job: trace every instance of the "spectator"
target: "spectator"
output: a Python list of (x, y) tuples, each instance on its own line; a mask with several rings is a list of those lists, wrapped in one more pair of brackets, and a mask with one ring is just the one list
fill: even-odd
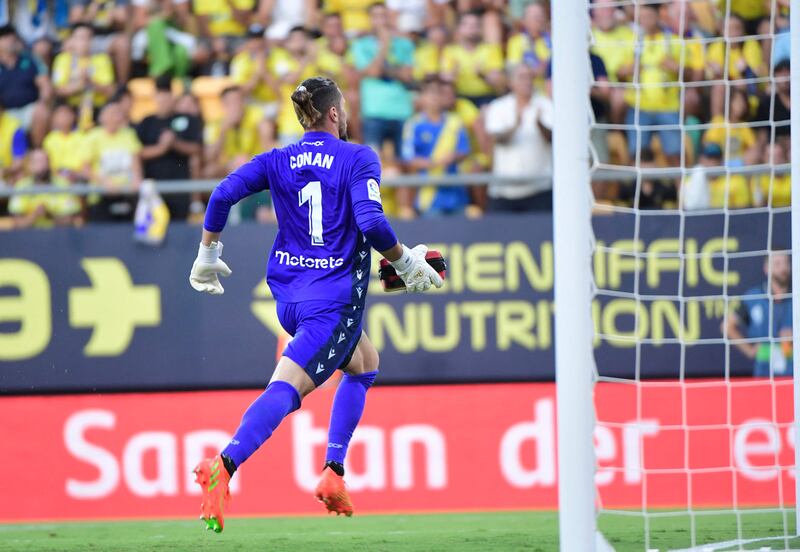
[(331, 41), (336, 40), (337, 42), (340, 37), (345, 39), (345, 44), (347, 40), (342, 23), (341, 16), (337, 13), (327, 13), (323, 16), (320, 29), (321, 35), (317, 40), (317, 44), (320, 50), (323, 51), (329, 47)]
[(101, 54), (110, 56), (113, 61), (113, 68), (116, 72), (117, 82), (126, 83), (130, 76), (131, 60), (130, 41), (126, 31), (131, 19), (130, 0), (70, 0), (70, 12), (69, 19), (73, 26), (80, 24), (89, 26), (93, 31), (90, 48), (92, 56)]
[(350, 38), (354, 38), (359, 35), (374, 30), (374, 26), (371, 26), (371, 18), (369, 11), (373, 5), (381, 3), (381, 0), (323, 0), (323, 11), (327, 14), (333, 13), (338, 14), (341, 18), (345, 34)]
[[(677, 189), (674, 181), (645, 173), (640, 180), (629, 181), (620, 188), (619, 199), (627, 205), (637, 209), (648, 210), (668, 208), (675, 208), (677, 201)], [(655, 155), (651, 149), (645, 148), (639, 154), (639, 167), (646, 171), (657, 167)]]
[(549, 30), (549, 19), (545, 7), (537, 2), (528, 5), (525, 9), (522, 21), (523, 30), (508, 39), (507, 48), (507, 57), (506, 64), (510, 68), (520, 63), (524, 63), (530, 66), (535, 76), (535, 88), (540, 91), (544, 90), (546, 72), (551, 57), (552, 43)]
[[(416, 114), (405, 123), (402, 156), (408, 168), (420, 174), (435, 176), (446, 174), (457, 174), (458, 170), (457, 166), (470, 152), (469, 138), (462, 122), (458, 116), (447, 112), (443, 104), (441, 86), (438, 77), (432, 76), (423, 81), (419, 97), (420, 112)], [(415, 205), (417, 212), (425, 216), (462, 213), (469, 202), (469, 193), (465, 187), (440, 187), (426, 186), (419, 190)]]
[[(192, 158), (202, 154), (202, 124), (199, 118), (175, 112), (175, 100), (172, 95), (170, 78), (160, 77), (156, 83), (156, 113), (143, 119), (136, 128), (137, 134), (142, 146), (140, 154), (143, 164), (143, 178), (158, 180), (189, 180), (191, 176)], [(164, 198), (173, 220), (185, 220), (189, 214), (190, 194), (169, 194)]]
[(110, 101), (112, 101), (119, 104), (124, 121), (124, 125), (128, 127), (133, 127), (131, 116), (133, 105), (133, 97), (126, 83), (117, 88)]
[(207, 178), (220, 178), (239, 167), (261, 151), (259, 143), (257, 126), (261, 116), (258, 110), (246, 110), (244, 97), (240, 88), (233, 86), (225, 89), (222, 93), (222, 118), (217, 121), (213, 121), (206, 125), (204, 134), (205, 150), (205, 170)]
[[(781, 174), (771, 172), (753, 176), (752, 188), (754, 206), (787, 207), (791, 206), (791, 172), (785, 172)], [(773, 167), (777, 167), (789, 163), (788, 155), (782, 142), (765, 145), (764, 162)]]
[(219, 39), (214, 49), (218, 49), (220, 43), (224, 44), (224, 49), (229, 53), (238, 49), (242, 42), (240, 37), (244, 36), (248, 27), (253, 23), (256, 5), (256, 0), (194, 0), (193, 5), (193, 11), (197, 18), (198, 29), (200, 36), (207, 38), (215, 38)]
[[(729, 174), (707, 178), (708, 188), (709, 207), (716, 209), (733, 209), (750, 207), (752, 203), (751, 192), (745, 177), (740, 174)], [(709, 143), (704, 146), (700, 162), (703, 167), (723, 167), (723, 156), (722, 149), (717, 143)]]
[(193, 65), (199, 65), (207, 60), (208, 52), (191, 31), (196, 25), (189, 0), (134, 0), (133, 26), (134, 30), (131, 42), (132, 59), (138, 62), (147, 61), (149, 76), (156, 77), (163, 75), (171, 75), (178, 78), (183, 78), (189, 75)]
[[(638, 89), (632, 88), (627, 91), (625, 96), (628, 107), (626, 119), (629, 154), (631, 159), (635, 158), (637, 150), (651, 148), (652, 133), (657, 131), (661, 149), (669, 165), (676, 166), (680, 163), (681, 144), (680, 123), (680, 87), (681, 53), (684, 48), (682, 40), (662, 31), (658, 5), (644, 4), (639, 6), (639, 22), (641, 29), (642, 46), (626, 48), (624, 64), (618, 69), (618, 76), (621, 80), (634, 81), (640, 85)], [(654, 132), (651, 127), (674, 125), (676, 128), (663, 128)], [(640, 134), (642, 143), (637, 140)]]
[(420, 82), (430, 75), (440, 75), (442, 68), (442, 58), (443, 52), (448, 42), (448, 34), (446, 28), (442, 26), (435, 26), (428, 29), (424, 38), (415, 49), (413, 74), (415, 80)]
[[(469, 138), (470, 154), (459, 166), (460, 171), (466, 173), (485, 173), (491, 169), (491, 161), (489, 157), (491, 150), (491, 140), (487, 134), (481, 119), (481, 114), (477, 107), (468, 99), (457, 97), (454, 84), (448, 81), (441, 81), (440, 90), (443, 106), (449, 113), (458, 117), (466, 129)], [(485, 211), (488, 199), (485, 185), (474, 185), (469, 187), (470, 203), (466, 209), (466, 215), (470, 218), (479, 218)]]
[(53, 43), (58, 39), (58, 30), (56, 20), (60, 14), (66, 24), (67, 0), (57, 0), (51, 3), (42, 1), (30, 2), (13, 1), (13, 17), (12, 24), (23, 44), (27, 48), (47, 66), (51, 60)]
[(24, 157), (28, 148), (27, 140), (24, 131), (21, 127), (19, 121), (8, 113), (0, 101), (0, 180), (13, 183), (20, 175), (23, 168)]
[(55, 57), (53, 67), (53, 79), (56, 95), (64, 99), (73, 106), (81, 106), (85, 108), (101, 107), (114, 92), (114, 71), (111, 58), (105, 53), (90, 54), (93, 32), (92, 27), (85, 23), (80, 23), (73, 26), (69, 42), (69, 46)]
[(742, 30), (748, 35), (753, 35), (757, 34), (759, 24), (764, 17), (768, 16), (772, 4), (772, 0), (761, 1), (757, 0), (717, 0), (719, 12), (721, 16), (725, 16), (730, 9), (730, 16), (734, 16), (742, 22)]
[(543, 94), (534, 94), (532, 70), (527, 64), (520, 64), (514, 68), (511, 78), (511, 92), (489, 104), (485, 118), (486, 131), (494, 139), (493, 176), (501, 178), (525, 179), (525, 181), (491, 183), (488, 190), (489, 200), (489, 210), (518, 212), (529, 211), (549, 211), (552, 207), (552, 153), (551, 140), (552, 118), (552, 102)]
[(105, 193), (101, 198), (89, 197), (89, 218), (95, 221), (132, 221), (136, 193), (142, 180), (142, 170), (140, 154), (141, 145), (134, 130), (127, 126), (119, 103), (112, 101), (105, 105), (100, 112), (99, 118), (100, 126), (90, 132), (86, 142), (88, 161), (92, 184), (103, 189)]
[(762, 94), (759, 98), (758, 109), (754, 120), (763, 123), (757, 127), (757, 133), (759, 148), (763, 150), (764, 146), (774, 139), (780, 142), (786, 150), (790, 152), (790, 114), (791, 110), (790, 87), (790, 63), (788, 59), (777, 64), (773, 70), (774, 78), (774, 94)]
[(789, 376), (793, 374), (791, 347), (792, 325), (791, 272), (789, 255), (782, 251), (771, 251), (764, 263), (764, 273), (767, 278), (764, 282), (751, 288), (745, 292), (737, 309), (729, 313), (723, 322), (721, 330), (724, 338), (735, 341), (734, 346), (754, 363), (753, 373), (755, 377)]
[(270, 69), (280, 83), (279, 93), (280, 105), (277, 121), (278, 138), (281, 145), (287, 145), (296, 141), (303, 135), (303, 129), (297, 119), (290, 97), (300, 82), (315, 75), (319, 72), (318, 61), (318, 52), (316, 43), (311, 40), (308, 31), (302, 27), (296, 27), (291, 30), (283, 49), (276, 49), (271, 57)]
[(506, 0), (456, 0), (456, 9), (459, 15), (469, 13), (474, 13), (480, 17), (480, 23), (482, 27), (482, 35), (484, 41), (491, 44), (502, 45), (503, 39), (503, 15), (507, 10), (507, 4)]
[(390, 141), (394, 147), (394, 154), (399, 157), (402, 143), (403, 124), (413, 113), (412, 98), (407, 86), (413, 80), (414, 44), (406, 38), (398, 36), (391, 27), (386, 7), (382, 4), (375, 4), (369, 9), (373, 33), (359, 38), (352, 43), (351, 54), (355, 66), (362, 78), (360, 88), (362, 127), (364, 142), (380, 153), (384, 141)]
[(457, 43), (449, 45), (444, 49), (442, 63), (442, 76), (447, 80), (454, 80), (458, 94), (468, 98), (479, 107), (485, 105), (504, 91), (506, 85), (503, 70), (503, 57), (500, 45), (482, 42), (481, 17), (471, 11), (460, 16), (457, 32)]
[[(598, 6), (592, 8), (592, 31), (594, 42), (593, 52), (602, 59), (610, 83), (618, 83), (620, 79), (620, 71), (629, 60), (629, 52), (633, 51), (635, 47), (636, 36), (631, 26), (624, 22), (617, 16), (618, 12), (616, 8), (609, 6)], [(610, 106), (609, 120), (614, 123), (622, 123), (627, 112), (627, 104), (625, 98), (625, 89), (618, 86), (611, 89), (609, 98)]]
[(722, 115), (715, 115), (711, 120), (711, 126), (706, 132), (703, 139), (704, 143), (713, 143), (718, 145), (724, 155), (726, 166), (735, 167), (756, 163), (759, 156), (757, 147), (755, 130), (748, 126), (744, 126), (748, 119), (749, 103), (747, 94), (741, 88), (731, 88), (730, 93), (729, 117), (727, 121)]
[(430, 20), (429, 15), (429, 11), (438, 11), (450, 1), (448, 0), (387, 0), (386, 3), (392, 23), (399, 33), (411, 37), (421, 35), (425, 30)]
[[(185, 92), (176, 100), (175, 107), (176, 113), (180, 115), (186, 115), (195, 120), (199, 123), (202, 130), (201, 136), (205, 136), (201, 111), (198, 99), (189, 92)], [(200, 155), (190, 157), (190, 171), (193, 179), (197, 179), (202, 178), (204, 174), (203, 167), (203, 156), (202, 151)], [(199, 200), (199, 196), (193, 196), (193, 206), (198, 207), (194, 200)], [(192, 205), (190, 205), (190, 210), (192, 209)]]
[(40, 145), (47, 131), (48, 116), (47, 103), (50, 99), (52, 90), (46, 67), (37, 57), (23, 48), (12, 26), (0, 27), (0, 101), (5, 107), (6, 113), (20, 121), (21, 127), (30, 133), (31, 142), (36, 146)]
[(291, 29), (300, 26), (311, 28), (317, 28), (319, 15), (318, 4), (317, 0), (259, 0), (257, 18), (258, 24), (266, 28), (266, 39), (277, 42), (286, 39)]
[(70, 182), (87, 182), (89, 176), (86, 170), (86, 134), (76, 129), (77, 116), (74, 108), (66, 103), (60, 103), (55, 107), (51, 121), (52, 130), (48, 133), (43, 142), (43, 148), (48, 156), (51, 170), (53, 174), (63, 178)]
[[(16, 195), (9, 201), (9, 212), (14, 218), (14, 224), (17, 228), (40, 227), (46, 228), (54, 225), (67, 225), (78, 221), (82, 206), (79, 198), (72, 194), (40, 194)], [(47, 153), (41, 149), (37, 149), (30, 152), (27, 161), (27, 175), (19, 180), (14, 186), (18, 189), (22, 189), (37, 185), (54, 185), (67, 188), (70, 184), (67, 180), (57, 175), (51, 175)]]
[(757, 85), (752, 83), (744, 85), (736, 82), (745, 79), (752, 79), (766, 75), (766, 68), (761, 47), (758, 41), (754, 39), (743, 40), (745, 29), (743, 20), (738, 16), (732, 13), (725, 25), (724, 38), (709, 45), (707, 49), (707, 78), (712, 79), (732, 81), (728, 83), (719, 83), (712, 86), (711, 107), (712, 116), (724, 113), (726, 91), (731, 85), (744, 87), (752, 97), (758, 93)]
[(279, 81), (269, 69), (268, 64), (270, 53), (264, 35), (264, 28), (253, 24), (248, 30), (247, 39), (241, 51), (232, 59), (230, 71), (233, 83), (239, 86), (251, 105), (262, 112), (262, 120), (259, 124), (259, 134), (262, 150), (270, 150), (274, 145), (276, 134), (276, 120), (280, 106), (279, 95)]

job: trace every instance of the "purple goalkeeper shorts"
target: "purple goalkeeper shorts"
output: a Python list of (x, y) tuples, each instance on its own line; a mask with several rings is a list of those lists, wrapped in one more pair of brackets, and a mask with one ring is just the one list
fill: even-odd
[(362, 333), (362, 325), (363, 305), (354, 305), (318, 300), (293, 303), (277, 303), (277, 312), (280, 323), (293, 338), (287, 346), (283, 354), (301, 366), (311, 378), (317, 387), (330, 377), (335, 370), (344, 368), (349, 364)]

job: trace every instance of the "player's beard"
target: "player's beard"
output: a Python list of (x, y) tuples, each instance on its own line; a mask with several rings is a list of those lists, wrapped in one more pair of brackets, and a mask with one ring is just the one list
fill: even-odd
[(344, 123), (339, 125), (339, 138), (344, 141), (348, 141), (347, 123)]

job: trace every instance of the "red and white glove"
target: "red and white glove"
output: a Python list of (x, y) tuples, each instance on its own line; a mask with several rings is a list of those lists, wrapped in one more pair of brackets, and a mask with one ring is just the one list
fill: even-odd
[(430, 266), (425, 258), (429, 248), (425, 245), (418, 245), (412, 249), (410, 249), (403, 245), (403, 253), (401, 258), (391, 263), (398, 275), (405, 283), (407, 292), (425, 292), (432, 286), (437, 288), (441, 288), (443, 284), (443, 280), (433, 267)]

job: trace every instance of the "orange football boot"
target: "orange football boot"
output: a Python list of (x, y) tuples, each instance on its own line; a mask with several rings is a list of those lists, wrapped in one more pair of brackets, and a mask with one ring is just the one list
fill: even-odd
[(336, 512), (338, 515), (343, 514), (348, 517), (353, 516), (353, 507), (349, 496), (346, 490), (343, 477), (335, 473), (331, 468), (327, 467), (323, 470), (321, 479), (316, 488), (315, 493), (317, 500), (324, 504), (326, 508), (329, 512)]
[(202, 488), (201, 518), (206, 524), (206, 529), (218, 533), (222, 532), (224, 525), (224, 510), (228, 505), (230, 498), (229, 484), (230, 476), (224, 466), (221, 457), (218, 455), (211, 459), (202, 460), (193, 471), (196, 476), (196, 481)]

